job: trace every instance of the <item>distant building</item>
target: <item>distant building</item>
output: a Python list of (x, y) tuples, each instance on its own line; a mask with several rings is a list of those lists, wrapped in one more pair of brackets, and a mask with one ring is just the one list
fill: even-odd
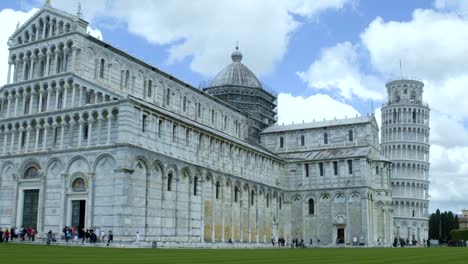
[(468, 229), (468, 209), (464, 209), (463, 208), (462, 213), (459, 217), (459, 229)]

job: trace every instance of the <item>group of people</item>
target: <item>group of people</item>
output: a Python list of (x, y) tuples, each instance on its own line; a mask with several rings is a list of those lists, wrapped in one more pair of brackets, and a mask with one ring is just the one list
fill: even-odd
[[(408, 237), (406, 240), (400, 237), (401, 238), (394, 237), (393, 247), (398, 247), (398, 246), (402, 247), (409, 246), (414, 246), (418, 245), (419, 242), (416, 240), (414, 240), (410, 241)], [(426, 239), (423, 239), (422, 245), (425, 246), (426, 246)], [(410, 243), (411, 241), (411, 245)]]
[(35, 240), (36, 232), (35, 228), (31, 227), (26, 227), (26, 228), (22, 226), (19, 230), (15, 227), (11, 227), (9, 230), (6, 226), (4, 229), (0, 228), (0, 243), (3, 242), (8, 243), (9, 241), (13, 241), (18, 239), (22, 241), (28, 240), (33, 241)]

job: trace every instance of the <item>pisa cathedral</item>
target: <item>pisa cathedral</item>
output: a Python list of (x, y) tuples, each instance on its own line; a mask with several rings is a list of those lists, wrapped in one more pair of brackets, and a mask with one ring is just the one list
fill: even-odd
[(382, 110), (382, 144), (379, 143), (379, 129), (374, 115), (289, 125), (276, 126), (276, 94), (265, 89), (257, 78), (242, 62), (242, 53), (237, 49), (231, 54), (232, 62), (219, 72), (207, 88), (198, 89), (86, 33), (88, 24), (79, 14), (70, 14), (54, 8), (47, 1), (43, 8), (16, 30), (9, 40), (8, 81), (0, 90), (0, 226), (35, 227), (41, 236), (49, 230), (59, 233), (64, 226), (113, 231), (116, 240), (133, 240), (137, 231), (148, 242), (204, 244), (232, 242), (237, 243), (270, 243), (271, 238), (301, 239), (329, 244), (337, 243), (374, 245), (378, 243), (390, 244), (395, 236), (422, 241), (428, 234), (428, 198), (429, 108), (422, 104), (423, 83), (401, 80), (387, 84), (388, 102)]

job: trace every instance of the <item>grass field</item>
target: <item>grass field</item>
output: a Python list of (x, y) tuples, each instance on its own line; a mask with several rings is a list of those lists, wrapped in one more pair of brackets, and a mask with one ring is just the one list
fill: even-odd
[(284, 264), (317, 263), (357, 263), (361, 264), (368, 263), (398, 263), (405, 264), (422, 263), (426, 264), (430, 263), (449, 264), (468, 263), (468, 248), (368, 248), (304, 249), (212, 249), (128, 249), (106, 248), (50, 246), (7, 244), (0, 244), (0, 263), (27, 263), (31, 264), (38, 263), (56, 264), (93, 263), (133, 264), (144, 263), (241, 263), (280, 263)]

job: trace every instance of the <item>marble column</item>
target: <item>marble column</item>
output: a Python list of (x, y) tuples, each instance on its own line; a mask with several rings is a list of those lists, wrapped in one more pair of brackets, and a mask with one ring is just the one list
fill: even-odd
[(39, 91), (39, 99), (38, 108), (37, 108), (39, 113), (42, 112), (42, 107), (43, 101), (44, 91), (45, 90), (41, 89)]
[(4, 109), (5, 113), (5, 118), (9, 118), (9, 114), (11, 106), (11, 102), (13, 97), (11, 93), (11, 90), (9, 94), (7, 97), (7, 106), (5, 110)]
[(75, 67), (75, 62), (76, 58), (77, 48), (74, 46), (72, 46), (71, 49), (72, 50), (70, 66), (70, 71), (73, 72)]
[(7, 152), (7, 142), (8, 136), (11, 132), (11, 130), (5, 130), (4, 133), (3, 151), (3, 154), (6, 154)]
[(61, 91), (61, 87), (60, 86), (56, 86), (55, 89), (55, 99), (54, 110), (59, 110), (59, 95)]
[(14, 113), (13, 117), (17, 117), (18, 103), (20, 95), (19, 96), (18, 90), (15, 95), (15, 102), (14, 109)]
[(52, 95), (53, 88), (50, 85), (47, 90), (47, 94), (46, 107), (46, 111), (47, 113), (50, 109), (50, 102)]
[(53, 73), (56, 74), (60, 73), (59, 72), (58, 69), (59, 71), (58, 60), (59, 56), (59, 52), (60, 51), (56, 50), (54, 52), (54, 69)]
[(88, 131), (87, 146), (91, 146), (92, 142), (92, 130), (93, 118), (91, 117), (89, 117), (88, 122)]
[(11, 70), (13, 62), (11, 61), (9, 61), (8, 64), (7, 80), (7, 84), (10, 84), (11, 80)]
[(30, 99), (29, 114), (33, 114), (34, 113), (33, 108), (34, 102), (34, 98), (37, 93), (33, 90), (32, 90), (30, 94)]
[(82, 143), (83, 133), (83, 125), (85, 121), (84, 120), (80, 118), (79, 122), (79, 126), (78, 141), (78, 147), (81, 147)]
[(46, 64), (44, 76), (47, 77), (49, 75), (50, 71), (50, 62), (51, 56), (54, 54), (49, 50), (46, 54)]
[(29, 76), (29, 79), (33, 79), (34, 75), (33, 72), (34, 74), (34, 57), (35, 56), (31, 55), (30, 60)]
[(78, 85), (74, 84), (69, 85), (71, 86), (71, 95), (72, 93), (71, 100), (71, 106), (72, 108), (75, 107), (75, 86), (78, 87)]
[(107, 133), (107, 137), (106, 144), (108, 145), (110, 144), (111, 136), (112, 119), (112, 115), (110, 113), (107, 118), (108, 120)]
[(63, 100), (62, 105), (62, 109), (66, 109), (67, 107), (68, 93), (68, 89), (70, 86), (71, 85), (65, 84), (63, 88), (64, 88), (64, 91), (62, 99)]
[(50, 127), (50, 126), (47, 122), (44, 126), (43, 139), (43, 144), (42, 148), (44, 152), (47, 148), (47, 136), (48, 130)]
[(26, 142), (24, 152), (28, 152), (29, 151), (30, 137), (31, 132), (32, 128), (29, 124), (26, 129)]
[(40, 130), (41, 128), (39, 124), (37, 124), (36, 127), (36, 131), (35, 142), (34, 151), (37, 151), (38, 150), (39, 142), (39, 138)]

